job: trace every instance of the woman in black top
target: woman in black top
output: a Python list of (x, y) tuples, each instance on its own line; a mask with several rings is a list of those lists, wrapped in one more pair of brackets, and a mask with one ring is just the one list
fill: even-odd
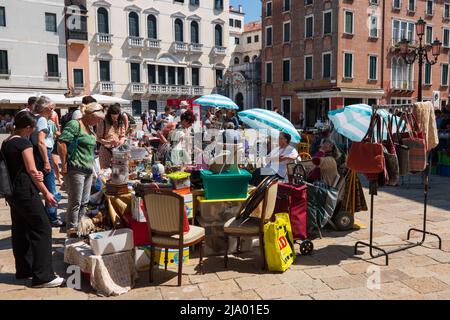
[(48, 206), (56, 206), (57, 202), (54, 197), (46, 188), (43, 182), (43, 173), (37, 170), (33, 155), (33, 147), (28, 138), (34, 130), (36, 123), (35, 117), (29, 111), (22, 111), (16, 116), (14, 124), (15, 128), (13, 134), (3, 142), (1, 149), (7, 163), (9, 174), (14, 186), (13, 194), (6, 199), (11, 208), (13, 253), (15, 258), (16, 274), (16, 279), (24, 279), (32, 277), (32, 287), (58, 287), (65, 281), (54, 274), (52, 266), (52, 241), (51, 226), (39, 193), (41, 192)]

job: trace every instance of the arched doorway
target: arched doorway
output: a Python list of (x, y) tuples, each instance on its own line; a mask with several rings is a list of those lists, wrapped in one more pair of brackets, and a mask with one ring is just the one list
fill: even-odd
[(236, 94), (235, 101), (239, 108), (239, 112), (240, 111), (244, 110), (244, 98), (243, 94), (239, 92), (239, 93)]

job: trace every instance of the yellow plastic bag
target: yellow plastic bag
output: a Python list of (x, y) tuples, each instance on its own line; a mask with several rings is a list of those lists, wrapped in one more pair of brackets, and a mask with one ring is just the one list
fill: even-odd
[(266, 262), (268, 266), (269, 271), (278, 271), (285, 272), (295, 260), (295, 252), (293, 242), (292, 230), (288, 213), (279, 213), (275, 215), (276, 219), (275, 222), (269, 222), (264, 225), (264, 241)]

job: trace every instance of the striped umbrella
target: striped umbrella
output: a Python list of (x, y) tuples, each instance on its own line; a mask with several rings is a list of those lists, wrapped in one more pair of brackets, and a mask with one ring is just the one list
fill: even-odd
[(194, 101), (194, 103), (203, 107), (213, 107), (227, 109), (233, 109), (238, 110), (239, 108), (232, 100), (227, 97), (217, 94), (213, 94), (209, 95), (206, 95), (199, 98)]
[[(361, 141), (367, 133), (370, 124), (370, 120), (372, 113), (372, 107), (365, 104), (356, 104), (354, 105), (349, 105), (342, 109), (334, 110), (328, 112), (328, 117), (332, 122), (336, 131), (347, 138), (352, 141)], [(380, 109), (376, 112), (387, 121), (389, 117), (393, 115), (384, 109)], [(395, 121), (394, 120), (393, 131), (396, 131)], [(386, 130), (384, 130), (384, 140), (386, 137)]]
[(274, 136), (279, 134), (278, 131), (281, 131), (290, 134), (292, 138), (291, 142), (295, 143), (299, 143), (301, 139), (300, 135), (291, 122), (278, 113), (264, 109), (254, 108), (237, 113), (241, 121), (252, 128), (258, 130), (268, 130)]

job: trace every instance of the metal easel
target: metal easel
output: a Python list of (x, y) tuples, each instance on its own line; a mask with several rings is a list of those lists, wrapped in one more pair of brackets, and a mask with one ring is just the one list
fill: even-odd
[[(374, 196), (377, 195), (378, 187), (378, 183), (375, 181), (371, 181), (369, 186), (370, 200), (370, 216), (369, 243), (361, 241), (357, 241), (355, 244), (355, 254), (357, 254), (358, 245), (366, 246), (370, 248), (370, 255), (373, 259), (381, 256), (385, 256), (386, 266), (389, 262), (389, 254), (409, 249), (415, 247), (420, 246), (425, 242), (427, 234), (437, 237), (439, 242), (439, 249), (442, 249), (442, 241), (439, 235), (430, 232), (426, 230), (427, 216), (427, 208), (429, 184), (430, 168), (429, 158), (427, 156), (427, 164), (424, 173), (424, 200), (423, 223), (423, 229), (411, 228), (409, 229), (407, 235), (407, 240), (409, 240), (412, 231), (418, 232), (422, 234), (422, 238), (421, 241), (414, 243), (409, 243), (395, 249), (390, 250), (386, 250), (374, 245), (373, 242), (373, 230), (374, 200)], [(384, 109), (391, 112), (395, 115), (396, 112), (411, 112), (414, 105), (412, 104), (392, 104), (390, 105), (377, 105), (372, 107), (373, 114), (374, 113), (381, 109)], [(374, 250), (381, 252), (378, 254), (374, 254)]]

